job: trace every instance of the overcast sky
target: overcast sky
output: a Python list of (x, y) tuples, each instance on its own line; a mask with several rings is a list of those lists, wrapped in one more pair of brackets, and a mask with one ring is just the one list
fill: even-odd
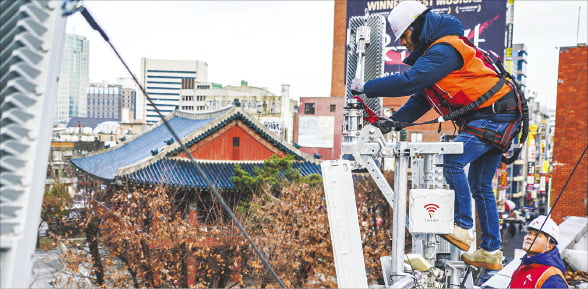
[[(294, 97), (330, 96), (333, 37), (333, 1), (129, 1), (87, 1), (83, 3), (109, 36), (111, 41), (134, 72), (139, 77), (140, 58), (144, 57), (162, 59), (199, 60), (207, 62), (209, 69), (209, 81), (226, 85), (239, 85), (241, 80), (247, 80), (251, 86), (266, 87), (276, 94), (280, 94), (280, 84), (289, 84)], [(587, 4), (585, 0), (571, 1), (515, 0), (514, 43), (526, 43), (528, 51), (527, 87), (535, 91), (543, 103), (550, 106), (555, 104), (558, 48), (587, 42)], [(90, 41), (90, 82), (113, 81), (118, 77), (129, 77), (107, 44), (89, 26), (79, 13), (69, 17), (67, 31), (87, 37)]]

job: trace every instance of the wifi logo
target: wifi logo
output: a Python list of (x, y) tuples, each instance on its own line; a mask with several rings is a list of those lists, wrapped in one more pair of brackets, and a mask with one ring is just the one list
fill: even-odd
[(430, 218), (434, 218), (433, 217), (435, 213), (439, 208), (439, 205), (433, 203), (429, 203), (424, 205), (424, 209), (428, 212)]

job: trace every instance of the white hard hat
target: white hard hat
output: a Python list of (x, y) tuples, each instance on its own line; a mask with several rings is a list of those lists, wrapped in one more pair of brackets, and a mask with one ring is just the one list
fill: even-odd
[(408, 0), (402, 2), (393, 9), (388, 16), (388, 20), (396, 41), (400, 38), (404, 32), (415, 20), (422, 13), (427, 10), (427, 7), (417, 1)]
[[(529, 223), (527, 227), (544, 233), (551, 237), (557, 244), (559, 240), (559, 230), (558, 225), (550, 218), (545, 217), (547, 216), (541, 215), (540, 215)], [(545, 222), (544, 226), (543, 224), (544, 222)], [(543, 229), (541, 227), (543, 225)]]

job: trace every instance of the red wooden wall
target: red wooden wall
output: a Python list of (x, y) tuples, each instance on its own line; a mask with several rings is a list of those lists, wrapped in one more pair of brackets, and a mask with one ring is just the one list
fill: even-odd
[[(216, 160), (238, 160), (242, 161), (265, 160), (275, 154), (281, 157), (285, 156), (284, 152), (266, 140), (255, 131), (240, 120), (236, 120), (211, 135), (188, 148), (191, 154), (195, 159)], [(234, 138), (238, 138), (238, 144), (234, 144)], [(184, 152), (179, 155), (185, 157)]]

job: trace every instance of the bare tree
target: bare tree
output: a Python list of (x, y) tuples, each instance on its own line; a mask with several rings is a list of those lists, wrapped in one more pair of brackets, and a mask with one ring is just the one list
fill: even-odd
[[(198, 201), (203, 207), (198, 208), (200, 215), (196, 222), (189, 217), (185, 203), (192, 192), (159, 186), (149, 187), (127, 185), (112, 188), (94, 198), (87, 206), (80, 226), (86, 234), (85, 242), (75, 243), (65, 238), (60, 241), (68, 248), (63, 255), (64, 264), (74, 278), (69, 279), (70, 284), (78, 284), (80, 279), (90, 280), (90, 284), (106, 287), (182, 287), (217, 288), (236, 285), (266, 288), (278, 285), (242, 235), (230, 221), (216, 200), (203, 192), (189, 202)], [(273, 158), (268, 165), (276, 167), (258, 176), (238, 175), (252, 185), (238, 193), (229, 193), (227, 199), (249, 233), (287, 287), (336, 287), (335, 270), (325, 201), (319, 176), (301, 177), (297, 171), (291, 169), (290, 159)], [(390, 209), (374, 184), (362, 179), (356, 189), (366, 264), (371, 283), (376, 283), (382, 276), (378, 257), (389, 254), (391, 234)]]

